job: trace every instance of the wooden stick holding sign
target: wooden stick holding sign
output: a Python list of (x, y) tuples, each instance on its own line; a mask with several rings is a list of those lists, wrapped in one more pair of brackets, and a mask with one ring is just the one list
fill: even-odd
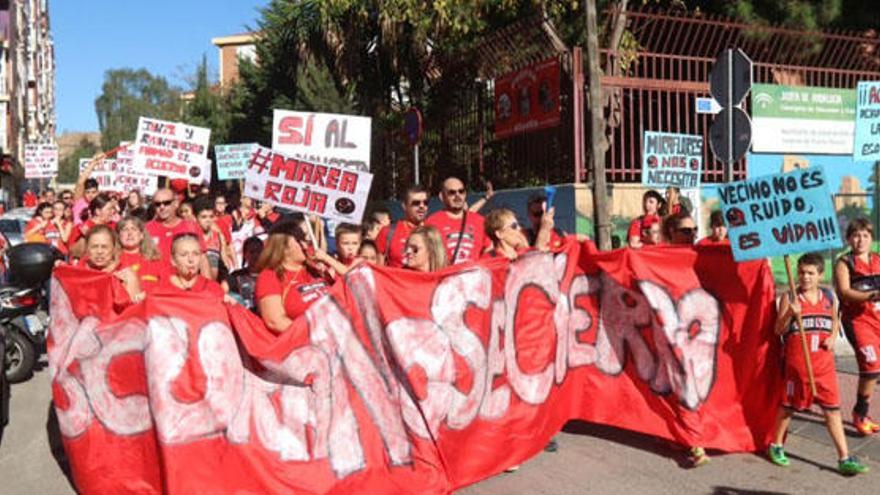
[[(811, 393), (815, 397), (817, 394), (810, 352), (803, 324), (802, 313), (799, 312), (796, 316), (796, 324), (800, 339), (805, 361)], [(784, 260), (790, 289), (793, 301), (797, 301), (797, 292), (795, 282), (792, 274), (792, 270), (789, 255), (784, 255)]]

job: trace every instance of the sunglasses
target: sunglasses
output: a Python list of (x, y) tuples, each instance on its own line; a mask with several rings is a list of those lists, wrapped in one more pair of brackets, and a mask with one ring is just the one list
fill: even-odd
[(173, 198), (172, 200), (160, 201), (153, 201), (157, 208), (158, 207), (163, 207), (171, 205), (174, 202)]
[(511, 223), (506, 227), (515, 230), (519, 230), (519, 226), (518, 222), (515, 221)]
[(676, 229), (678, 233), (680, 233), (684, 235), (693, 235), (695, 234), (697, 229), (696, 228), (686, 227), (682, 227)]
[(429, 201), (425, 200), (414, 200), (409, 203), (409, 206), (413, 207), (416, 206), (427, 206)]
[(466, 189), (464, 188), (460, 188), (462, 189), (450, 189), (445, 191), (447, 195), (454, 195), (452, 194), (461, 195), (465, 195), (466, 193)]

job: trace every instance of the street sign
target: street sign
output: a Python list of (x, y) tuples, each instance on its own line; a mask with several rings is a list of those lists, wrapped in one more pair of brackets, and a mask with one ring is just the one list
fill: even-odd
[(719, 55), (710, 74), (710, 93), (721, 107), (737, 106), (741, 104), (752, 84), (752, 62), (741, 49), (727, 49)]
[(722, 110), (715, 119), (710, 128), (709, 135), (710, 146), (717, 160), (726, 163), (733, 163), (741, 159), (748, 150), (752, 140), (751, 122), (745, 111), (738, 107), (729, 107)]
[(695, 104), (697, 114), (716, 114), (721, 111), (721, 107), (715, 99), (711, 97), (696, 97)]
[(422, 120), (422, 116), (418, 108), (412, 107), (406, 113), (404, 117), (404, 130), (410, 144), (414, 146), (419, 144), (420, 142), (423, 130)]

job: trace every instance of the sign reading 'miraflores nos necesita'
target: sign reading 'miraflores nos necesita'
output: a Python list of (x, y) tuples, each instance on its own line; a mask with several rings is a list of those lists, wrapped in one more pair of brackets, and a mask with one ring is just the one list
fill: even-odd
[(645, 131), (644, 137), (642, 177), (642, 184), (649, 187), (661, 187), (674, 186), (684, 189), (699, 188), (700, 182), (703, 153), (703, 138), (700, 136), (649, 131)]

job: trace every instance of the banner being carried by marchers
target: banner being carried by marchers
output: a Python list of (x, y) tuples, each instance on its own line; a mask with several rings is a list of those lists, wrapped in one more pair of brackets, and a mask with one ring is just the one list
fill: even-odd
[(75, 482), (80, 493), (445, 493), (486, 478), (537, 453), (569, 419), (581, 419), (724, 451), (754, 451), (768, 444), (779, 395), (778, 348), (773, 344), (774, 288), (766, 262), (734, 263), (727, 248), (672, 248), (590, 254), (571, 241), (559, 254), (529, 253), (512, 262), (496, 258), (483, 264), (459, 265), (431, 274), (363, 266), (354, 270), (278, 337), (246, 310), (208, 299), (153, 296), (120, 314), (113, 313), (110, 275), (61, 266), (53, 283), (51, 342), (49, 348), (54, 403)]

